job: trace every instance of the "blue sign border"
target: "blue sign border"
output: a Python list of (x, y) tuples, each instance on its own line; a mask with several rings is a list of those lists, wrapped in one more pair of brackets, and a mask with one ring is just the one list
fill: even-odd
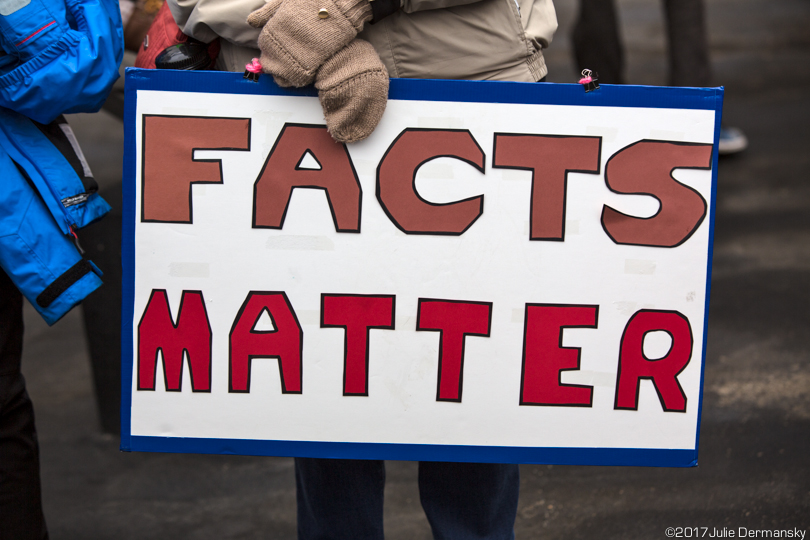
[(579, 84), (532, 83), (481, 81), (391, 79), (389, 99), (406, 100), (661, 108), (713, 110), (716, 116), (712, 168), (712, 198), (708, 223), (710, 228), (703, 341), (701, 355), (701, 389), (694, 449), (579, 448), (474, 446), (378, 443), (354, 443), (133, 436), (131, 432), (131, 412), (133, 367), (134, 273), (135, 252), (134, 232), (137, 215), (135, 205), (136, 178), (135, 137), (137, 90), (148, 90), (259, 95), (317, 96), (314, 88), (293, 89), (277, 87), (269, 76), (263, 76), (258, 83), (246, 80), (238, 73), (195, 71), (148, 70), (127, 68), (125, 84), (125, 137), (122, 260), (123, 269), (121, 346), (122, 356), (121, 451), (134, 451), (370, 459), (587, 465), (689, 467), (697, 465), (702, 405), (713, 245), (717, 180), (718, 144), (723, 102), (724, 88), (678, 88), (623, 85), (602, 85), (598, 91), (586, 93)]

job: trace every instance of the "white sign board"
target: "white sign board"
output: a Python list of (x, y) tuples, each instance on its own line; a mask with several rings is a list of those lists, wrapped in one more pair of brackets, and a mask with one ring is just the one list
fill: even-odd
[(578, 85), (445, 81), (392, 80), (387, 111), (372, 136), (358, 144), (338, 145), (327, 134), (318, 100), (310, 90), (280, 90), (265, 76), (257, 84), (230, 73), (127, 71), (122, 449), (133, 450), (427, 460), (687, 466), (696, 464), (707, 313), (718, 131), (723, 90), (604, 86), (588, 94)]

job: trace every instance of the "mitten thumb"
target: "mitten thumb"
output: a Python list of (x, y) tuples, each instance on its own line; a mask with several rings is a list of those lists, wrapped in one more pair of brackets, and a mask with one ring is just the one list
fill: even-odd
[(325, 62), (316, 73), (315, 85), (319, 92), (319, 97), (325, 117), (328, 131), (336, 141), (346, 143), (359, 141), (368, 137), (380, 121), (386, 106), (389, 83), (388, 72), (371, 44), (363, 40), (356, 38)]
[(263, 28), (265, 24), (269, 21), (281, 5), (283, 0), (269, 0), (264, 6), (251, 13), (247, 19), (249, 25), (255, 28)]

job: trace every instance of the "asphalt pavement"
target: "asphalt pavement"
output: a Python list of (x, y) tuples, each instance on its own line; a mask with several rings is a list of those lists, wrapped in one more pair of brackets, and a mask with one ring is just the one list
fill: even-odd
[[(806, 0), (706, 0), (715, 84), (726, 87), (724, 121), (745, 131), (751, 146), (742, 154), (720, 159), (708, 344), (698, 468), (685, 469), (621, 467), (521, 466), (521, 500), (515, 529), (518, 539), (664, 539), (668, 527), (698, 527), (691, 537), (765, 530), (810, 530), (810, 172), (810, 3)], [(103, 433), (93, 390), (93, 378), (82, 316), (77, 309), (50, 329), (28, 308), (23, 367), (36, 410), (41, 448), (44, 506), (52, 539), (295, 539), (294, 467), (290, 458), (119, 453), (117, 436)], [(665, 84), (666, 54), (660, 1), (652, 0), (619, 0), (630, 84)], [(432, 535), (419, 503), (414, 462), (387, 462), (385, 537), (392, 539), (429, 539)], [(124, 136), (121, 122), (110, 113), (70, 117), (102, 189), (110, 192), (120, 180)], [(572, 65), (568, 37), (576, 8), (575, 0), (556, 0), (561, 27), (547, 55), (551, 82), (574, 82), (578, 75)]]

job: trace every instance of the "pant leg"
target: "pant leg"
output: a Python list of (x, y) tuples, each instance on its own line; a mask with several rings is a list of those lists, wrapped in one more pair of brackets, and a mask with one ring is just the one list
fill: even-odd
[(711, 73), (708, 51), (708, 45), (705, 22), (703, 0), (665, 0), (664, 5), (668, 39), (669, 69), (669, 84), (673, 86), (692, 86), (705, 87), (710, 85)]
[(295, 458), (295, 465), (297, 496), (297, 510), (298, 536), (300, 540), (383, 540), (383, 499), (385, 479), (384, 461), (375, 460), (362, 460)]
[(601, 83), (610, 84), (624, 84), (624, 53), (619, 31), (615, 5), (614, 0), (580, 0), (580, 8), (578, 17), (572, 33), (572, 41), (578, 72), (583, 69), (590, 69), (598, 74), (598, 79)]
[(519, 465), (464, 463), (419, 462), (419, 485), (421, 501), (436, 540), (478, 539), (483, 540), (514, 540), (514, 530), (519, 494)]
[(48, 538), (42, 510), (40, 482), (38, 445), (35, 428), (33, 407), (25, 388), (25, 381), (20, 371), (23, 331), (22, 308), (22, 296), (5, 273), (0, 269), (0, 540), (39, 540)]

